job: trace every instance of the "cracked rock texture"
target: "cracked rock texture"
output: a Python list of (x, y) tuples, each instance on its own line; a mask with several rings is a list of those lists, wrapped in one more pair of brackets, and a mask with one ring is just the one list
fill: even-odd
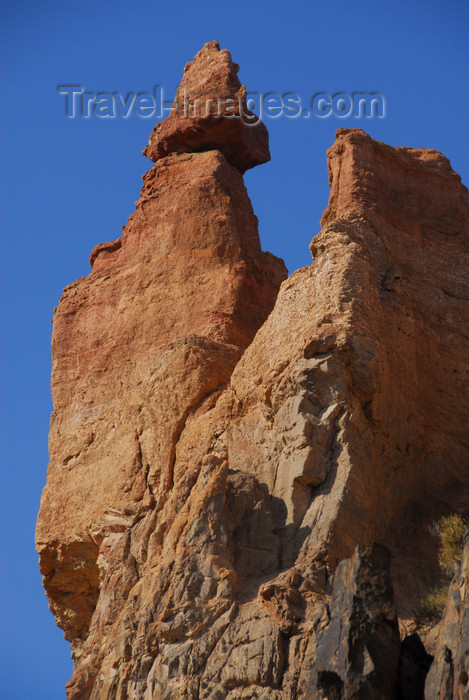
[(466, 534), (462, 560), (450, 586), (447, 602), (440, 628), (435, 657), (426, 681), (425, 692), (425, 697), (437, 700), (446, 700), (461, 699), (469, 697), (469, 532)]
[(359, 545), (350, 559), (343, 560), (336, 570), (330, 608), (326, 609), (330, 620), (317, 636), (317, 652), (307, 690), (308, 697), (332, 698), (379, 698), (393, 700), (396, 696), (396, 682), (400, 648), (400, 638), (391, 577), (391, 553), (381, 545), (369, 545)]
[[(37, 545), (44, 584), (54, 616), (72, 645), (75, 672), (67, 687), (69, 699), (182, 699), (315, 698), (310, 681), (329, 622), (326, 603), (339, 610), (338, 595), (350, 600), (353, 564), (336, 564), (353, 556), (357, 546), (375, 542), (389, 550), (397, 614), (403, 623), (438, 573), (437, 546), (427, 526), (442, 514), (468, 511), (469, 403), (467, 358), (469, 343), (469, 211), (467, 191), (445, 157), (433, 150), (391, 147), (374, 141), (361, 130), (339, 130), (328, 155), (331, 198), (311, 247), (315, 262), (286, 278), (284, 263), (260, 248), (256, 222), (240, 172), (260, 161), (258, 137), (247, 136), (242, 123), (228, 133), (209, 120), (189, 139), (173, 114), (154, 131), (147, 152), (156, 163), (144, 177), (142, 195), (119, 240), (97, 246), (91, 254), (92, 272), (66, 288), (54, 316), (50, 462), (37, 525)], [(184, 80), (239, 91), (231, 56), (211, 41), (186, 70)], [(375, 579), (387, 577), (388, 561)], [(395, 646), (394, 617), (390, 633)]]

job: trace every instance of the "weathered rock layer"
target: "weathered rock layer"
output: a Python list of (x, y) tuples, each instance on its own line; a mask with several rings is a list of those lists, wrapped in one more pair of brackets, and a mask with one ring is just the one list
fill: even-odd
[[(224, 117), (202, 121), (186, 139), (185, 126), (173, 114), (154, 131), (147, 152), (156, 164), (145, 176), (142, 195), (119, 240), (97, 246), (91, 255), (92, 272), (66, 289), (54, 316), (50, 463), (38, 521), (37, 543), (45, 586), (55, 618), (72, 644), (76, 668), (68, 687), (69, 698), (301, 698), (319, 693), (318, 673), (332, 671), (347, 687), (362, 687), (351, 671), (317, 667), (326, 652), (317, 652), (325, 638), (334, 644), (334, 629), (325, 612), (337, 564), (361, 545), (376, 542), (390, 550), (397, 611), (403, 620), (437, 575), (436, 546), (426, 526), (443, 513), (468, 511), (469, 413), (467, 355), (469, 343), (469, 210), (467, 192), (445, 157), (433, 150), (388, 147), (358, 130), (340, 130), (328, 154), (331, 194), (320, 232), (312, 241), (313, 264), (286, 278), (283, 263), (260, 248), (256, 221), (240, 173), (259, 161), (259, 137), (252, 126), (220, 127)], [(240, 88), (230, 56), (211, 42), (185, 71), (185, 86), (236, 93)], [(359, 625), (350, 611), (351, 630), (389, 629), (393, 674), (397, 674), (396, 628), (390, 601), (382, 622)], [(338, 570), (331, 609), (341, 610), (339, 586), (348, 588), (350, 562)], [(365, 640), (374, 668), (373, 641)], [(386, 672), (376, 674), (389, 691)]]
[(441, 700), (450, 700), (468, 697), (469, 693), (469, 533), (466, 534), (462, 560), (450, 586), (447, 602), (440, 628), (435, 657), (426, 681), (426, 697)]
[(308, 697), (335, 698), (394, 698), (400, 649), (399, 631), (390, 573), (391, 560), (389, 551), (377, 545), (367, 546), (359, 545), (351, 559), (343, 560), (336, 571), (329, 615), (330, 619), (317, 638), (317, 651), (307, 690)]
[(183, 78), (177, 92), (170, 115), (156, 126), (143, 153), (155, 162), (169, 154), (208, 150), (215, 148), (223, 153), (231, 165), (243, 172), (270, 159), (267, 130), (260, 120), (248, 109), (245, 86), (241, 84), (237, 76), (239, 66), (233, 63), (230, 53), (226, 50), (220, 50), (218, 42), (212, 41), (205, 45), (192, 61), (185, 66)]

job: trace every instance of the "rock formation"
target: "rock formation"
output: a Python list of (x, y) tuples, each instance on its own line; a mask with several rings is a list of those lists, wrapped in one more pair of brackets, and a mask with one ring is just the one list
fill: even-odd
[[(257, 225), (240, 173), (269, 157), (265, 126), (248, 124), (240, 112), (234, 120), (214, 111), (186, 119), (175, 111), (153, 131), (146, 152), (156, 163), (145, 176), (141, 197), (119, 240), (97, 246), (91, 254), (92, 273), (66, 288), (54, 316), (50, 462), (36, 530), (40, 565), (52, 611), (72, 646), (75, 667), (67, 689), (69, 698), (278, 699), (312, 697), (321, 641), (332, 636), (333, 610), (343, 610), (340, 594), (357, 610), (350, 587), (361, 570), (357, 563), (338, 563), (355, 555), (356, 546), (378, 543), (391, 551), (396, 610), (403, 624), (437, 573), (437, 548), (427, 526), (443, 513), (468, 511), (469, 405), (467, 354), (469, 343), (469, 209), (467, 191), (445, 157), (433, 150), (392, 147), (376, 142), (359, 129), (340, 129), (328, 156), (331, 195), (317, 235), (311, 245), (314, 263), (287, 276), (282, 262), (260, 248)], [(245, 97), (229, 53), (211, 41), (186, 68), (182, 84), (188, 93)], [(380, 610), (379, 585), (368, 600), (369, 609)], [(378, 631), (381, 627), (358, 620), (351, 628)], [(391, 642), (395, 654), (395, 621), (388, 609)], [(331, 623), (325, 612), (332, 590)], [(375, 580), (386, 580), (386, 564)]]
[(426, 697), (441, 700), (450, 700), (468, 697), (469, 693), (469, 533), (467, 533), (461, 564), (451, 583), (446, 608), (441, 624), (435, 659), (430, 669), (426, 682)]
[(228, 50), (220, 50), (218, 42), (213, 41), (206, 44), (193, 61), (186, 65), (183, 78), (177, 92), (170, 115), (156, 126), (143, 153), (155, 162), (172, 153), (198, 152), (213, 149), (221, 151), (229, 163), (242, 172), (270, 160), (267, 129), (248, 108), (245, 86), (241, 84), (237, 76), (239, 66), (233, 63)]
[(330, 620), (317, 636), (317, 651), (307, 690), (307, 697), (336, 698), (377, 698), (393, 700), (396, 696), (396, 684), (400, 647), (399, 631), (390, 572), (391, 558), (388, 549), (377, 545), (359, 545), (351, 558), (342, 561), (335, 574), (330, 610)]

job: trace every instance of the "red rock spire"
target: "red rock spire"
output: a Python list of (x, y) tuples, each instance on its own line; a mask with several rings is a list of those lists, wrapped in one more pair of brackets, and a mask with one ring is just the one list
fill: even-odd
[[(152, 156), (156, 162), (145, 176), (141, 196), (119, 239), (96, 246), (91, 255), (92, 272), (66, 287), (53, 318), (52, 359), (52, 393), (54, 408), (50, 430), (50, 461), (37, 524), (37, 546), (46, 591), (56, 619), (72, 646), (76, 669), (67, 690), (70, 698), (88, 698), (90, 692), (101, 694), (96, 671), (121, 632), (109, 631), (110, 609), (117, 613), (142, 572), (126, 570), (125, 596), (113, 574), (108, 580), (104, 570), (117, 572), (127, 554), (121, 548), (132, 525), (154, 522), (164, 534), (179, 510), (171, 496), (180, 493), (180, 474), (175, 468), (178, 446), (193, 415), (203, 416), (215, 407), (239, 358), (271, 311), (280, 285), (287, 274), (283, 261), (261, 250), (256, 220), (240, 171), (268, 158), (266, 127), (247, 127), (238, 119), (180, 120), (173, 114), (157, 128)], [(229, 53), (211, 42), (186, 69), (184, 84), (201, 90), (208, 86), (221, 95), (244, 95)], [(193, 466), (188, 464), (182, 480), (192, 479)]]
[(197, 152), (215, 149), (220, 150), (229, 162), (242, 173), (248, 169), (270, 160), (267, 128), (247, 107), (245, 86), (241, 84), (237, 76), (239, 66), (233, 62), (229, 50), (221, 50), (217, 41), (210, 41), (200, 50), (192, 61), (187, 64), (173, 104), (173, 110), (166, 119), (158, 124), (151, 133), (148, 145), (143, 153), (155, 162), (171, 153)]

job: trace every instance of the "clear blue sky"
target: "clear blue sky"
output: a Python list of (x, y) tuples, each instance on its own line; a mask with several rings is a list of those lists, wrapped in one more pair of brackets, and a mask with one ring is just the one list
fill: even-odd
[(284, 258), (290, 271), (311, 262), (307, 244), (319, 228), (319, 219), (328, 199), (326, 152), (339, 126), (357, 126), (389, 144), (437, 148), (447, 155), (465, 183), (469, 184), (468, 0), (382, 1), (255, 1), (230, 3), (210, 0), (161, 2), (142, 0), (1, 1), (2, 104), (1, 113), (1, 201), (2, 425), (1, 586), (2, 632), (0, 697), (10, 700), (53, 700), (65, 697), (64, 686), (72, 672), (68, 646), (48, 610), (34, 551), (34, 527), (47, 466), (47, 437), (51, 404), (49, 387), (51, 318), (64, 286), (89, 272), (88, 257), (95, 244), (117, 238), (138, 197), (142, 175), (152, 164), (141, 155), (153, 123), (133, 115), (128, 120), (67, 119), (57, 84), (81, 84), (88, 90), (125, 93), (151, 90), (156, 83), (173, 93), (185, 65), (206, 41), (216, 38), (241, 66), (240, 79), (254, 91), (297, 92), (306, 101), (316, 92), (380, 91), (386, 98), (385, 119), (269, 119), (272, 161), (247, 173), (245, 180), (259, 221), (263, 247)]

